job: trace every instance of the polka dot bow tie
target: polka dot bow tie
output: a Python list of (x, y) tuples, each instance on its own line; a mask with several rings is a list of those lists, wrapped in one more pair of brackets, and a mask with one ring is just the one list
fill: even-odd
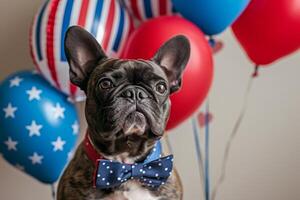
[(116, 187), (129, 180), (134, 179), (139, 181), (145, 185), (149, 187), (157, 188), (165, 183), (171, 174), (173, 166), (173, 155), (171, 155), (166, 157), (160, 158), (146, 163), (142, 163), (126, 164), (114, 161), (106, 160), (99, 160), (98, 167), (96, 175), (96, 180), (95, 184), (97, 188), (104, 189), (109, 188)]

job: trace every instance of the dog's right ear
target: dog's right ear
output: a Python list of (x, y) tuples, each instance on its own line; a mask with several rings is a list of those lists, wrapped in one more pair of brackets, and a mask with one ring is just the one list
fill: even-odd
[(87, 85), (88, 80), (91, 73), (96, 66), (97, 62), (103, 59), (107, 58), (99, 43), (97, 41), (91, 34), (82, 28), (78, 26), (70, 27), (66, 33), (65, 40), (65, 52), (70, 68), (70, 79), (72, 83), (78, 86), (83, 90), (86, 91)]

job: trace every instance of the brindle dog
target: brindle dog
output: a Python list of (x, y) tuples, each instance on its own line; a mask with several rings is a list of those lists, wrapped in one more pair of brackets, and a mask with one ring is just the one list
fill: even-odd
[[(153, 148), (155, 144), (163, 135), (169, 115), (170, 107), (169, 95), (180, 89), (182, 73), (188, 61), (190, 53), (189, 41), (183, 36), (175, 36), (164, 44), (157, 52), (152, 60), (125, 60), (108, 58), (95, 38), (82, 28), (74, 26), (70, 28), (66, 34), (65, 45), (66, 53), (70, 67), (70, 76), (71, 82), (81, 88), (87, 95), (85, 113), (88, 125), (88, 131), (92, 143), (97, 152), (105, 158), (127, 163), (142, 162)], [(93, 189), (93, 175), (95, 168), (94, 163), (88, 158), (82, 143), (78, 148), (75, 156), (66, 169), (60, 181), (57, 200), (159, 200), (177, 200), (182, 199), (182, 189), (180, 181), (175, 170), (164, 185), (155, 190), (147, 187), (135, 180), (129, 180), (117, 188), (105, 189)]]

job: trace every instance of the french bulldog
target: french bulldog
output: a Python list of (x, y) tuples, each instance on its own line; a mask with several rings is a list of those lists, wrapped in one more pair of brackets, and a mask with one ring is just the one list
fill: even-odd
[[(188, 39), (181, 35), (173, 37), (164, 44), (160, 48), (151, 60), (136, 60), (108, 58), (100, 45), (92, 35), (78, 26), (74, 26), (68, 29), (65, 39), (65, 50), (70, 68), (70, 81), (86, 93), (86, 100), (85, 114), (88, 126), (87, 132), (92, 146), (98, 154), (102, 155), (104, 159), (117, 161), (123, 163), (135, 163), (142, 162), (153, 149), (157, 141), (163, 136), (170, 111), (170, 101), (169, 96), (180, 89), (182, 82), (182, 75), (190, 56), (190, 45)], [(88, 156), (82, 142), (78, 148), (73, 158), (65, 170), (60, 180), (57, 193), (57, 200), (177, 200), (182, 199), (182, 188), (180, 180), (174, 169), (164, 185), (154, 189), (136, 180), (128, 180), (117, 187), (102, 189), (93, 187), (93, 178), (95, 171), (95, 164)]]

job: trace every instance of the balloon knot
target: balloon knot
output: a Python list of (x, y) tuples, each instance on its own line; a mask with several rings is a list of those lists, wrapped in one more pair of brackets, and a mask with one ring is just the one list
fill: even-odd
[(253, 73), (252, 76), (254, 78), (258, 76), (259, 65), (256, 65)]
[(208, 39), (209, 45), (213, 48), (214, 48), (216, 44), (216, 42), (213, 36), (209, 36), (209, 41)]

